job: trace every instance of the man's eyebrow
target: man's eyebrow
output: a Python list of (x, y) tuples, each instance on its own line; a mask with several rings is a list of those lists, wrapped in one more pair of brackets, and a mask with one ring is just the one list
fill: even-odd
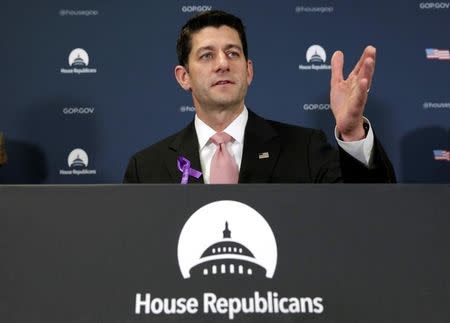
[(196, 50), (196, 53), (199, 53), (203, 51), (212, 50), (210, 51), (214, 50), (214, 47), (212, 46), (203, 46), (205, 47), (201, 47)]
[[(241, 46), (240, 46), (236, 44), (227, 44), (224, 49), (227, 50), (232, 49), (236, 49), (240, 51), (241, 52), (243, 51)], [(215, 50), (214, 46), (205, 46), (198, 48), (196, 51), (197, 54), (203, 51), (206, 51), (211, 50), (211, 51)]]
[(225, 50), (232, 49), (236, 49), (242, 52), (243, 51), (241, 46), (240, 46), (236, 44), (230, 44), (226, 46), (225, 49)]

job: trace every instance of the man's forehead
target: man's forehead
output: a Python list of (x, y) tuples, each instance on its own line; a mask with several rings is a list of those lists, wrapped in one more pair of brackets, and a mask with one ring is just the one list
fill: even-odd
[(223, 25), (224, 26), (217, 27), (209, 26), (202, 29), (193, 34), (191, 39), (192, 43), (192, 51), (202, 47), (214, 47), (218, 45), (223, 46), (236, 46), (242, 49), (242, 44), (238, 32), (234, 29), (230, 27)]

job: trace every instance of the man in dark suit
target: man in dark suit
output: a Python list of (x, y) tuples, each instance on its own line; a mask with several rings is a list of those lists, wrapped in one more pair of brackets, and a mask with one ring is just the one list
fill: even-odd
[(263, 119), (245, 107), (244, 99), (253, 77), (253, 64), (248, 58), (247, 44), (244, 27), (240, 19), (223, 11), (210, 11), (190, 19), (181, 30), (177, 45), (179, 64), (175, 69), (176, 79), (182, 88), (191, 92), (196, 111), (195, 119), (186, 128), (138, 153), (131, 158), (124, 179), (125, 183), (265, 183), (380, 182), (395, 182), (394, 171), (380, 144), (374, 136), (369, 121), (362, 117), (375, 66), (375, 48), (370, 46), (366, 48), (361, 58), (347, 79), (343, 79), (343, 53), (338, 51), (333, 56), (330, 100), (331, 108), (336, 120), (335, 132), (339, 147), (338, 152), (327, 143), (323, 132)]

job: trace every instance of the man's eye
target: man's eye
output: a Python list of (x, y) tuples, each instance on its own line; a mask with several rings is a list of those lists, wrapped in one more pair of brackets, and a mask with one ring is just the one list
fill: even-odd
[(240, 56), (240, 55), (239, 53), (234, 51), (231, 51), (227, 53), (228, 57), (232, 58), (236, 58)]
[(200, 59), (204, 60), (208, 60), (212, 58), (213, 57), (212, 53), (204, 53), (206, 54), (202, 54), (200, 57)]

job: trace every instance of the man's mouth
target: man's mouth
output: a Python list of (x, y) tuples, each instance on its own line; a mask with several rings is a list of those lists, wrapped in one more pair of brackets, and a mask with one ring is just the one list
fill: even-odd
[(216, 82), (212, 85), (214, 86), (223, 85), (231, 84), (233, 84), (235, 83), (229, 80), (221, 80)]

